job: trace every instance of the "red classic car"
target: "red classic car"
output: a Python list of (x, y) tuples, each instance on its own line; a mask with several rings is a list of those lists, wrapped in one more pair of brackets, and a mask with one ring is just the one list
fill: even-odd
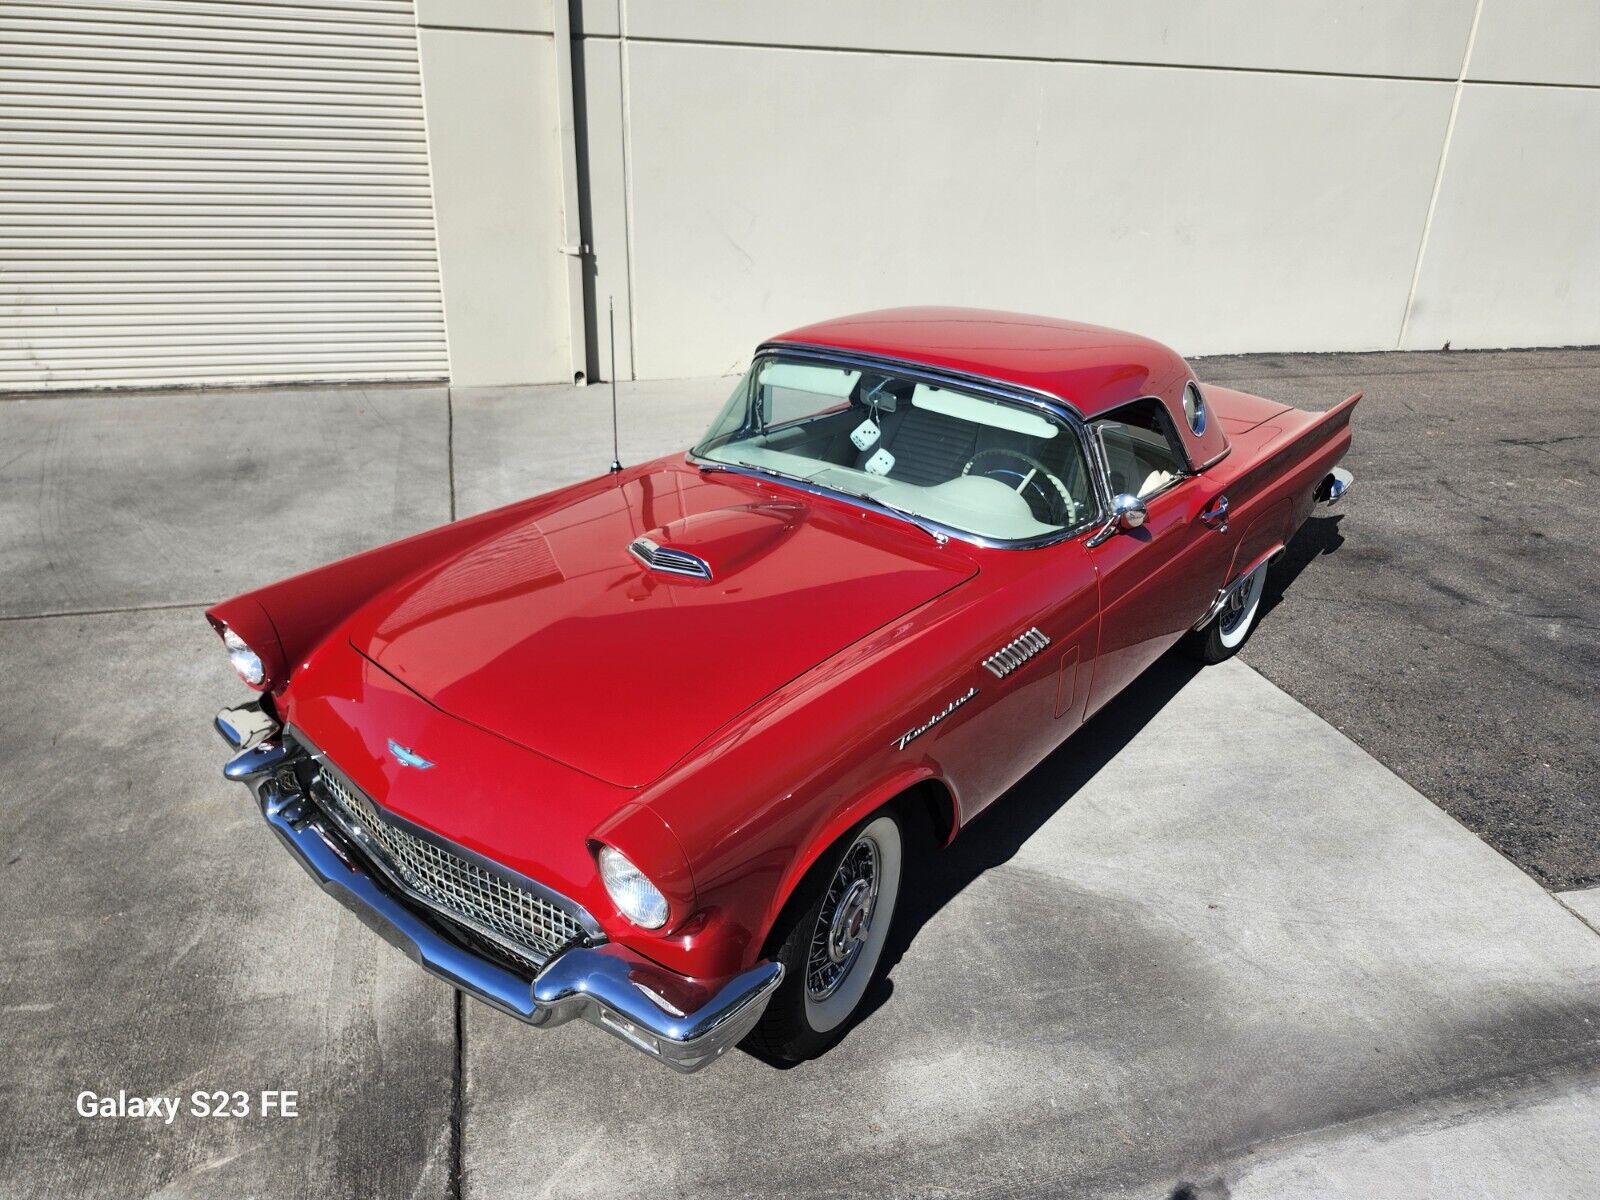
[(1253, 624), (1268, 567), (1318, 502), (1336, 503), (1352, 480), (1339, 468), (1357, 395), (1320, 415), (1198, 381), (1180, 355), (1143, 337), (1053, 319), (963, 310), (909, 308), (825, 321), (766, 342), (697, 447), (430, 531), (231, 598), (206, 614), (257, 701), (219, 713), (217, 728), (235, 750), (224, 774), (250, 786), (268, 823), (315, 880), (422, 965), (464, 991), (536, 1026), (583, 1017), (680, 1071), (698, 1070), (741, 1041), (776, 1061), (815, 1056), (842, 1035), (877, 968), (908, 856), (950, 840), (1093, 713), (1180, 639), (1212, 663), (1237, 651)]

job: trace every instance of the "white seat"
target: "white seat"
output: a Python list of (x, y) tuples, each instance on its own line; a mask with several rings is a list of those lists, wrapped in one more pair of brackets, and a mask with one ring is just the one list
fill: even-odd
[(1142, 499), (1151, 495), (1163, 488), (1175, 478), (1173, 473), (1160, 469), (1150, 472), (1137, 492), (1138, 497)]

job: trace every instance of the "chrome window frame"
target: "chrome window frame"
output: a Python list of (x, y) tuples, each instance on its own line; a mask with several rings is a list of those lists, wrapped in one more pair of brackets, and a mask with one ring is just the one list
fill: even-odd
[[(1001, 539), (965, 530), (917, 514), (917, 523), (964, 543), (989, 549), (1028, 550), (1057, 544), (1089, 534), (1104, 524), (1111, 502), (1105, 465), (1098, 451), (1098, 437), (1090, 437), (1084, 418), (1067, 401), (1049, 392), (975, 374), (943, 369), (907, 360), (804, 343), (770, 342), (758, 346), (748, 373), (752, 381), (762, 360), (777, 357), (814, 361), (819, 364), (865, 370), (885, 370), (912, 381), (963, 389), (979, 396), (1032, 408), (1058, 420), (1077, 440), (1090, 479), (1095, 512), (1072, 526), (1026, 539)], [(776, 481), (794, 489), (855, 505), (861, 504), (862, 497), (773, 471), (759, 470), (704, 457), (691, 450), (687, 452), (688, 461), (702, 468), (728, 472), (760, 481)]]
[[(1190, 379), (1184, 384), (1182, 406), (1191, 431), (1198, 438), (1203, 436), (1209, 422), (1209, 410), (1197, 381)], [(1195, 403), (1195, 412), (1193, 416), (1189, 414), (1186, 399), (1192, 393)]]
[[(1171, 416), (1166, 403), (1161, 397), (1152, 394), (1133, 398), (1086, 422), (1086, 429), (1093, 434), (1092, 439), (1100, 456), (1100, 464), (1109, 490), (1109, 465), (1099, 433), (1094, 427), (1100, 422), (1116, 420), (1115, 414), (1125, 408), (1149, 402), (1155, 404), (1161, 420), (1171, 422)], [(1180, 433), (1174, 428), (1164, 435), (1182, 468), (1169, 482), (1147, 496), (1138, 497), (1143, 503), (1163, 495), (1200, 474), (1201, 469), (1195, 467)]]

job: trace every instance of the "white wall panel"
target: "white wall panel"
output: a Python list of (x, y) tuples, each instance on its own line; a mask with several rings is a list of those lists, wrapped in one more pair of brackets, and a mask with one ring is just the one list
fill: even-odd
[[(416, 0), (418, 25), (460, 29), (553, 33), (552, 0)], [(566, 0), (553, 0), (562, 3)]]
[(467, 386), (569, 379), (565, 262), (560, 254), (563, 197), (553, 41), (549, 36), (422, 28), (421, 32), (429, 138), (453, 384)]
[(631, 320), (632, 309), (629, 264), (626, 165), (621, 69), (621, 47), (615, 39), (584, 39), (575, 48), (581, 52), (581, 69), (584, 85), (583, 146), (587, 172), (591, 254), (588, 261), (592, 282), (595, 357), (598, 370), (593, 377), (606, 380), (610, 375), (610, 352), (607, 301), (613, 299), (616, 306), (616, 359), (619, 378), (634, 378)]
[(447, 369), (415, 35), (410, 0), (302, 0), (294, 5), (213, 0), (58, 0), (30, 3), (0, 1), (0, 390), (152, 383), (443, 376)]
[[(1140, 0), (1073, 0), (1054, 4), (1031, 0), (815, 0), (779, 5), (752, 3), (747, 0), (676, 0), (673, 4), (623, 2), (628, 37), (931, 53), (1236, 67), (1260, 69), (1455, 78), (1459, 72), (1476, 0), (1298, 0), (1290, 4), (1251, 0)], [(586, 5), (587, 32), (615, 31), (600, 5)]]
[(1448, 341), (1455, 348), (1600, 344), (1600, 220), (1596, 216), (1600, 185), (1600, 90), (1468, 85), (1461, 102), (1402, 349), (1438, 349)]
[(898, 303), (952, 303), (1030, 310), (1139, 330), (1193, 353), (1273, 349), (1392, 348), (1399, 330), (1450, 102), (1451, 85), (1424, 82), (630, 43), (629, 99), (635, 365), (641, 378), (724, 372), (760, 338), (797, 323), (854, 309)]
[(1468, 79), (1561, 84), (1600, 87), (1600, 3), (1595, 0), (1483, 0), (1483, 8), (1468, 74)]

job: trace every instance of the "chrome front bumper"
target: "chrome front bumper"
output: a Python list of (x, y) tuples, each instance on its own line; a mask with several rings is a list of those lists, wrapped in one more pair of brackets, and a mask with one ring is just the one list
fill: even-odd
[(743, 1039), (760, 1018), (783, 975), (780, 963), (764, 962), (709, 990), (617, 944), (569, 947), (549, 959), (531, 979), (452, 936), (450, 921), (401, 895), (381, 871), (369, 868), (362, 853), (294, 780), (293, 765), (302, 753), (278, 733), (275, 722), (260, 722), (254, 705), (219, 713), (215, 727), (237, 752), (224, 769), (225, 778), (249, 785), (269, 826), (318, 885), (424, 968), (463, 991), (533, 1026), (548, 1027), (581, 1017), (682, 1073), (706, 1067)]

